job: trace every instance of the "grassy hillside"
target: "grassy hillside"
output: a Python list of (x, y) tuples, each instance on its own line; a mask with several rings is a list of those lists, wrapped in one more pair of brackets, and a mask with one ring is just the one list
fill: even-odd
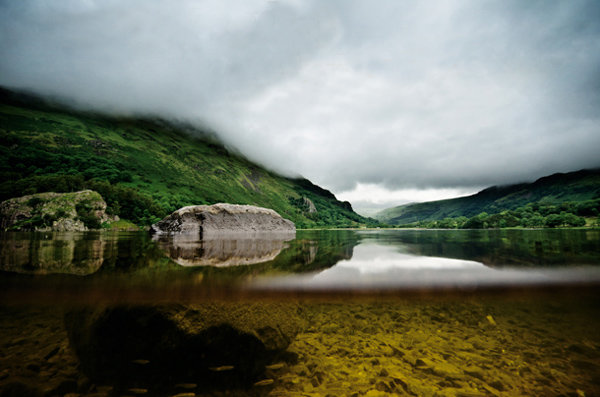
[(556, 174), (542, 178), (532, 183), (488, 188), (474, 195), (460, 198), (404, 205), (384, 210), (374, 216), (382, 222), (398, 225), (418, 222), (440, 220), (447, 218), (465, 217), (469, 218), (484, 212), (491, 214), (496, 214), (508, 210), (515, 210), (531, 203), (537, 203), (541, 205), (558, 205), (566, 202), (579, 203), (600, 198), (600, 169), (594, 170), (584, 170), (563, 174)]
[[(296, 223), (297, 227), (353, 226), (372, 222), (354, 213), (349, 203), (337, 201), (334, 195), (304, 179), (287, 178), (270, 171), (225, 148), (214, 136), (185, 125), (178, 125), (155, 119), (115, 118), (75, 111), (6, 90), (0, 90), (0, 200), (44, 191), (67, 192), (86, 188), (98, 191), (107, 200), (107, 211), (140, 224), (149, 224), (185, 205), (225, 202), (256, 205), (271, 208)], [(311, 200), (317, 209), (317, 213), (309, 213), (305, 198)]]

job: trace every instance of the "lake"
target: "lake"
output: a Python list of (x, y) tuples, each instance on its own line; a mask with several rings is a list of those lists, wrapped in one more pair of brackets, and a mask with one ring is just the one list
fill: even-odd
[(273, 396), (371, 396), (398, 395), (485, 396), (540, 395), (591, 396), (600, 394), (600, 230), (334, 230), (298, 231), (296, 237), (271, 235), (203, 240), (174, 236), (153, 237), (143, 232), (3, 233), (0, 240), (0, 396), (26, 395), (89, 396), (143, 395), (156, 396), (230, 395)]

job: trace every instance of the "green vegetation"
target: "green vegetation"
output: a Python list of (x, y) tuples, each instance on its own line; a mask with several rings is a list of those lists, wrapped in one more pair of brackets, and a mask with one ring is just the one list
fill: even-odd
[(89, 200), (84, 200), (78, 203), (77, 203), (75, 207), (79, 220), (81, 220), (88, 229), (99, 229), (101, 225), (100, 221), (94, 213), (93, 203)]
[(117, 231), (135, 231), (139, 230), (139, 226), (129, 221), (123, 219), (119, 219), (121, 220), (115, 222), (111, 222), (110, 225), (106, 225), (112, 230)]
[[(266, 169), (225, 148), (211, 133), (198, 130), (190, 126), (151, 119), (114, 118), (71, 110), (46, 103), (40, 100), (0, 89), (0, 200), (41, 192), (68, 192), (89, 189), (99, 192), (108, 205), (107, 212), (141, 225), (152, 224), (178, 208), (189, 205), (223, 202), (256, 205), (273, 209), (286, 218), (294, 221), (298, 228), (375, 226), (377, 221), (362, 217), (354, 212), (349, 203), (338, 201), (334, 195), (304, 179), (287, 178)], [(302, 197), (310, 198), (317, 210), (316, 214), (307, 212)], [(81, 207), (80, 219), (88, 222), (86, 209)]]
[(445, 229), (477, 229), (518, 227), (537, 228), (546, 227), (550, 228), (567, 227), (600, 226), (600, 199), (577, 202), (564, 202), (559, 205), (546, 204), (539, 202), (531, 203), (513, 210), (507, 210), (494, 214), (483, 212), (470, 218), (464, 216), (432, 221), (423, 221), (402, 225), (406, 227), (434, 228)]
[[(559, 226), (574, 223), (573, 218), (563, 219), (569, 213), (582, 217), (598, 217), (591, 212), (600, 196), (600, 169), (584, 170), (563, 174), (556, 174), (542, 178), (532, 183), (489, 188), (471, 196), (452, 199), (405, 205), (384, 210), (375, 216), (378, 220), (391, 225), (427, 224), (434, 223), (440, 227), (459, 227), (470, 219), (473, 227), (480, 226), (480, 222), (487, 222), (487, 227), (504, 227), (513, 224), (530, 227)], [(528, 217), (529, 213), (536, 213), (544, 219)], [(547, 224), (545, 219), (551, 214), (555, 215)], [(528, 224), (521, 225), (521, 218), (526, 218)], [(527, 205), (532, 205), (531, 211), (527, 210)], [(581, 205), (581, 210), (572, 207)], [(561, 218), (561, 211), (566, 213)], [(537, 206), (543, 208), (538, 211)], [(511, 218), (516, 217), (518, 222)], [(582, 223), (579, 219), (576, 223)], [(486, 218), (493, 215), (491, 219)]]

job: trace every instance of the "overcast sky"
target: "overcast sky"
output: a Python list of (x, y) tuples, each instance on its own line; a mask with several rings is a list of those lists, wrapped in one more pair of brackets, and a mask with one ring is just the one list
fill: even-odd
[(211, 0), (207, 1), (95, 0), (0, 0), (0, 85), (63, 97), (86, 107), (120, 113), (150, 113), (183, 119), (210, 126), (228, 143), (240, 149), (245, 155), (287, 175), (302, 175), (360, 207), (381, 207), (470, 193), (487, 186), (532, 180), (547, 174), (600, 166), (600, 1), (409, 1)]

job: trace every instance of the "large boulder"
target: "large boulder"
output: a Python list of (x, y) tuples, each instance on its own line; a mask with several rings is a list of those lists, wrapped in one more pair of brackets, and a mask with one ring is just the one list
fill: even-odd
[(66, 231), (85, 231), (91, 229), (99, 229), (102, 223), (117, 219), (106, 214), (107, 205), (100, 194), (91, 190), (85, 190), (77, 192), (61, 193), (50, 192), (34, 194), (10, 199), (0, 203), (0, 230)]
[(295, 234), (295, 223), (281, 217), (278, 213), (271, 209), (247, 205), (239, 205), (219, 203), (212, 205), (200, 205), (183, 207), (152, 226), (152, 231), (156, 233), (181, 233), (193, 235), (203, 238), (207, 238), (213, 235), (219, 237), (224, 234), (258, 232), (287, 233)]
[(122, 306), (73, 310), (65, 315), (65, 322), (71, 346), (79, 358), (82, 371), (95, 382), (112, 384), (118, 387), (142, 387), (154, 389), (168, 389), (178, 383), (193, 383), (198, 385), (198, 390), (216, 387), (249, 386), (264, 372), (266, 365), (281, 357), (298, 332), (300, 324), (297, 305), (290, 303), (263, 302), (259, 303), (219, 302), (206, 302), (198, 305), (165, 304), (154, 306)]

